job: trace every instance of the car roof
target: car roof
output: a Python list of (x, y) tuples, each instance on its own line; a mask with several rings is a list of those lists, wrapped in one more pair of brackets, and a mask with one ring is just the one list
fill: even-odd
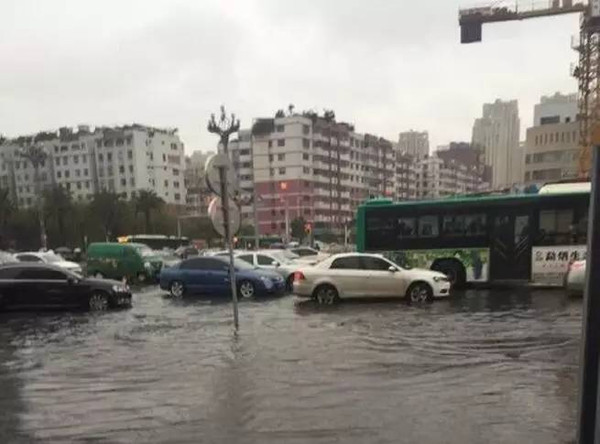
[(383, 255), (379, 254), (369, 253), (364, 253), (350, 252), (348, 253), (342, 253), (334, 254), (329, 257), (329, 259), (339, 258), (346, 257), (367, 257), (384, 258)]
[(55, 270), (60, 271), (64, 271), (62, 272), (69, 271), (64, 268), (57, 266), (45, 263), (40, 263), (20, 262), (15, 263), (9, 263), (0, 265), (0, 269), (20, 267), (18, 268), (43, 268)]
[(25, 252), (19, 252), (15, 254), (15, 256), (24, 255), (24, 254), (31, 255), (38, 257), (42, 257), (47, 252), (39, 252), (27, 251)]

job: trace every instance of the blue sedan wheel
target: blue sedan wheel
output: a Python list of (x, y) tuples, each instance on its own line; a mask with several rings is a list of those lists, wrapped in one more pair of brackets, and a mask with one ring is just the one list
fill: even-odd
[(185, 288), (183, 283), (179, 281), (173, 281), (170, 285), (169, 289), (170, 293), (173, 298), (178, 299), (182, 298), (185, 292)]
[(239, 294), (244, 298), (250, 298), (254, 297), (256, 293), (254, 284), (250, 281), (245, 280), (240, 282), (239, 287)]

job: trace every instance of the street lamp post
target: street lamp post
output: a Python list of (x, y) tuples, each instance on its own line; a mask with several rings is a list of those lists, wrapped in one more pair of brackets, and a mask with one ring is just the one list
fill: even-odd
[[(230, 227), (228, 183), (226, 167), (219, 167), (219, 174), (221, 189), (222, 208), (225, 239), (228, 251), (229, 261), (229, 276), (231, 287), (233, 303), (234, 328), (238, 331), (239, 325), (238, 304), (233, 253), (233, 238)], [(239, 131), (240, 123), (233, 113), (229, 119), (226, 114), (225, 109), (222, 105), (218, 122), (213, 113), (207, 127), (209, 132), (218, 135), (225, 155), (229, 158), (228, 148), (229, 136)]]

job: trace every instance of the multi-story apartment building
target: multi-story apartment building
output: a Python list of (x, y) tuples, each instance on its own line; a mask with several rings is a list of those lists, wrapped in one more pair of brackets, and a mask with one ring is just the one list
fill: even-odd
[(44, 187), (59, 185), (70, 191), (75, 200), (88, 200), (99, 190), (108, 190), (130, 198), (137, 190), (152, 189), (169, 204), (186, 204), (186, 193), (184, 179), (185, 158), (183, 144), (180, 140), (176, 130), (164, 130), (135, 124), (121, 127), (99, 127), (92, 130), (87, 126), (79, 126), (76, 131), (69, 128), (62, 128), (57, 132), (48, 132), (15, 138), (0, 146), (0, 187), (8, 187), (18, 205), (28, 206), (33, 204), (35, 197), (34, 171), (32, 165), (20, 156), (19, 152), (32, 144), (38, 144), (48, 156), (39, 169), (40, 186)]
[(417, 162), (415, 158), (396, 149), (395, 156), (395, 178), (394, 182), (395, 186), (394, 191), (393, 198), (398, 201), (411, 200), (415, 200), (417, 197)]
[(399, 133), (399, 140), (398, 147), (399, 151), (407, 154), (415, 158), (420, 159), (429, 155), (429, 139), (427, 131), (420, 132), (418, 131), (411, 130)]
[(422, 199), (428, 199), (444, 197), (452, 195), (476, 193), (487, 190), (490, 184), (485, 181), (486, 171), (481, 154), (478, 150), (465, 143), (451, 143), (448, 149), (436, 151), (433, 155), (418, 161), (417, 166), (417, 198)]
[(518, 104), (516, 100), (505, 102), (497, 99), (494, 103), (484, 104), (482, 117), (475, 120), (472, 133), (472, 145), (481, 147), (484, 152), (485, 164), (492, 168), (491, 186), (495, 189), (509, 187), (522, 182), (523, 172), (523, 153), (519, 146), (520, 122), (518, 108)]
[(208, 208), (210, 201), (214, 196), (210, 191), (206, 183), (205, 169), (205, 165), (208, 158), (215, 153), (211, 152), (194, 151), (191, 156), (186, 157), (185, 161), (186, 165), (184, 176), (185, 180), (186, 196), (186, 209), (189, 214), (194, 215), (201, 215), (206, 216), (208, 213)]
[(524, 179), (525, 183), (541, 183), (555, 180), (576, 178), (578, 173), (579, 143), (579, 123), (577, 119), (578, 108), (576, 94), (563, 95), (557, 92), (554, 96), (543, 96), (534, 109), (534, 126), (527, 129), (525, 145), (525, 158)]
[[(255, 120), (252, 130), (241, 130), (239, 139), (230, 143), (229, 148), (231, 157), (239, 179), (242, 193), (251, 198), (245, 201), (251, 203), (255, 189), (260, 233), (265, 234), (281, 234), (285, 233), (286, 213), (288, 222), (300, 216), (314, 225), (316, 233), (320, 230), (340, 230), (343, 225), (354, 219), (357, 206), (369, 197), (394, 195), (397, 191), (396, 176), (404, 173), (395, 171), (397, 149), (391, 141), (371, 135), (355, 133), (353, 126), (347, 123), (331, 122), (314, 115), (291, 115), (282, 117)], [(248, 204), (242, 207), (244, 218), (253, 221), (252, 206)]]

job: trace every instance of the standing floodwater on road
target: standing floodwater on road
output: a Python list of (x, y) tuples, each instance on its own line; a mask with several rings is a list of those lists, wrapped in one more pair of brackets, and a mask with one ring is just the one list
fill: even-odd
[(232, 334), (230, 304), (213, 301), (172, 301), (153, 289), (135, 294), (132, 310), (100, 314), (1, 314), (0, 319), (0, 442), (70, 442), (82, 440), (116, 443), (149, 442), (299, 443), (310, 442), (377, 443), (561, 443), (574, 439), (582, 301), (567, 299), (561, 291), (469, 291), (427, 306), (407, 306), (400, 301), (348, 302), (325, 308), (291, 297), (240, 304), (240, 335)]

